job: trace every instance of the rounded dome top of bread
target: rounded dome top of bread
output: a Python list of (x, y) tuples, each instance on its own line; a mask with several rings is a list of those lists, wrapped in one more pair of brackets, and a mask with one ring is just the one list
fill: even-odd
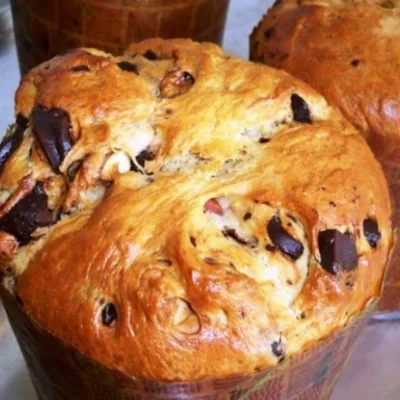
[(152, 40), (132, 45), (120, 58), (92, 49), (78, 49), (45, 62), (24, 77), (16, 95), (16, 120), (0, 147), (1, 175), (0, 244), (3, 282), (32, 319), (54, 335), (71, 344), (96, 361), (134, 377), (167, 380), (189, 380), (247, 374), (274, 365), (343, 327), (378, 295), (392, 242), (388, 189), (380, 167), (361, 135), (311, 88), (283, 72), (227, 56), (215, 45), (194, 43), (188, 40)]

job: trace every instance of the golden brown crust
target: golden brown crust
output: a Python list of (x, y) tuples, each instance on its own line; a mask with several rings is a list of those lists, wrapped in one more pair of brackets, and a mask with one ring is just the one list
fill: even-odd
[[(39, 240), (20, 247), (11, 264), (17, 272), (17, 294), (31, 317), (53, 334), (70, 343), (94, 359), (134, 377), (168, 380), (193, 380), (208, 376), (244, 375), (275, 364), (342, 327), (378, 295), (392, 240), (389, 197), (382, 171), (362, 137), (313, 90), (283, 72), (225, 56), (217, 46), (180, 40), (172, 41), (151, 40), (130, 47), (124, 56), (116, 58), (89, 50), (76, 51), (38, 67), (24, 78), (17, 94), (16, 110), (31, 121), (24, 135), (38, 141), (39, 123), (32, 128), (32, 109), (40, 105), (39, 114), (53, 108), (59, 123), (69, 113), (73, 144), (56, 171), (47, 164), (43, 147), (21, 176), (31, 173), (38, 182), (49, 176), (61, 180), (56, 192), (53, 185), (44, 188), (55, 209), (61, 211), (61, 220), (46, 228)], [(358, 260), (352, 269), (337, 266), (337, 275), (321, 267), (319, 233), (328, 229), (340, 231), (345, 242), (355, 243)], [(368, 218), (377, 222), (381, 237), (375, 248), (371, 248), (362, 224)], [(166, 76), (169, 82), (165, 97), (160, 89)], [(290, 242), (289, 251), (280, 241), (283, 235)], [(152, 61), (140, 56), (150, 49)], [(299, 111), (292, 107), (295, 101), (300, 102)], [(173, 88), (172, 75), (179, 88)], [(6, 165), (13, 163), (14, 153)]]

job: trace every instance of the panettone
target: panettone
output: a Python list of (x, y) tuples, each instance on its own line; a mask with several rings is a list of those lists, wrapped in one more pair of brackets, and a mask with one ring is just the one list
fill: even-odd
[(24, 77), (16, 95), (16, 120), (0, 146), (1, 176), (0, 242), (3, 285), (15, 296), (15, 300), (33, 321), (92, 359), (132, 377), (172, 381), (251, 374), (301, 352), (342, 327), (378, 296), (392, 242), (390, 201), (383, 173), (363, 137), (312, 88), (280, 71), (224, 55), (218, 46), (182, 40), (163, 41), (156, 39), (132, 45), (121, 58), (91, 49), (78, 49), (45, 62)]
[[(376, 156), (382, 165), (389, 184), (394, 202), (393, 224), (397, 229), (400, 225), (400, 82), (398, 78), (400, 67), (400, 0), (337, 0), (333, 1), (321, 0), (282, 0), (276, 2), (251, 35), (251, 59), (282, 69), (305, 81), (325, 96), (330, 104), (338, 107), (349, 121), (353, 123), (363, 133)], [(381, 309), (388, 311), (400, 310), (400, 247), (394, 251)]]

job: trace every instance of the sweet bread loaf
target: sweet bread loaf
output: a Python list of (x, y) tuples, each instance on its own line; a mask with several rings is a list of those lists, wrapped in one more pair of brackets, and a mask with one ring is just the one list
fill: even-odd
[(16, 121), (0, 146), (1, 176), (0, 242), (2, 281), (31, 319), (55, 336), (71, 344), (93, 360), (137, 378), (173, 381), (251, 374), (301, 352), (342, 327), (379, 295), (392, 238), (389, 195), (383, 173), (363, 137), (312, 88), (281, 71), (227, 56), (217, 46), (182, 40), (161, 41), (156, 39), (132, 45), (120, 58), (92, 49), (78, 49), (45, 62), (24, 77), (16, 95)]

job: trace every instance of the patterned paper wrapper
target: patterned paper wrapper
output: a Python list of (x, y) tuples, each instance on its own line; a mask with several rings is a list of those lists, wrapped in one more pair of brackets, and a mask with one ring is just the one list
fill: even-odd
[(131, 43), (154, 37), (171, 38), (181, 37), (221, 44), (223, 36), (228, 8), (230, 0), (61, 0), (11, 0), (16, 40), (21, 73), (23, 75), (35, 66), (70, 48), (83, 47), (94, 47), (115, 54), (120, 54)]
[(338, 330), (328, 338), (311, 346), (302, 354), (291, 358), (275, 367), (262, 371), (251, 376), (220, 379), (209, 379), (193, 382), (169, 382), (136, 380), (87, 358), (73, 347), (51, 335), (31, 320), (12, 296), (4, 287), (0, 286), (0, 294), (11, 325), (16, 336), (29, 369), (32, 380), (40, 400), (221, 400), (237, 400), (328, 399), (335, 383), (349, 356), (350, 351), (376, 304), (376, 300), (371, 302), (364, 311), (352, 319), (346, 327)]

